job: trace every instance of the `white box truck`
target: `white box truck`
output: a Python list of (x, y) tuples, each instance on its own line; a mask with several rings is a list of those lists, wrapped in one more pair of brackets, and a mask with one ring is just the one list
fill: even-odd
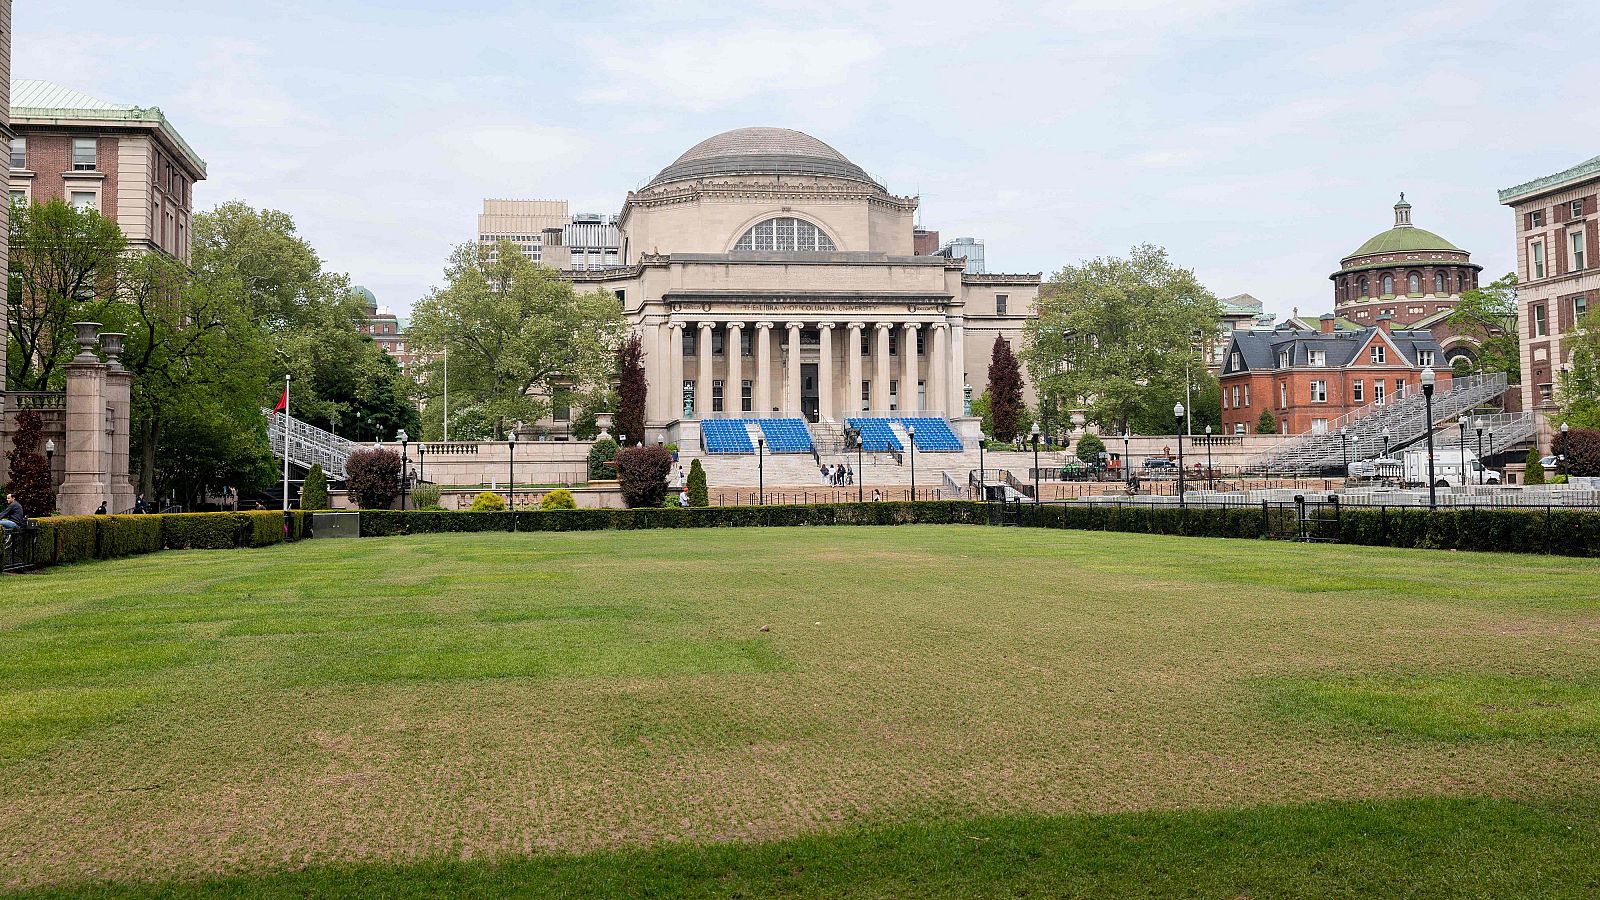
[[(1457, 487), (1468, 485), (1500, 483), (1500, 473), (1485, 468), (1471, 450), (1456, 446), (1435, 448), (1433, 467), (1434, 484), (1438, 486)], [(1428, 453), (1425, 447), (1404, 451), (1404, 482), (1409, 485), (1428, 486)]]

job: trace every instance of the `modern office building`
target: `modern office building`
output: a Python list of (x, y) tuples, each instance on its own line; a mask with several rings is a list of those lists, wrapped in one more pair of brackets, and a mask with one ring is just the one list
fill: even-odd
[(535, 262), (563, 270), (590, 271), (621, 266), (621, 248), (616, 218), (593, 213), (569, 215), (567, 200), (520, 200), (490, 199), (484, 201), (483, 211), (478, 218), (478, 243), (490, 247), (507, 240), (517, 245), (523, 254)]
[(964, 259), (966, 263), (964, 271), (970, 274), (983, 274), (987, 272), (985, 258), (985, 246), (982, 241), (969, 237), (960, 237), (941, 244), (933, 254), (948, 259)]

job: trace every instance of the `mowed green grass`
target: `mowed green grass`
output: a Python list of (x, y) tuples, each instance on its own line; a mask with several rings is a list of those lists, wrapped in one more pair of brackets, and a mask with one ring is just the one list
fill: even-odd
[(50, 895), (334, 896), (365, 892), (401, 895), (858, 896), (1349, 895), (1594, 896), (1600, 872), (1600, 565), (1582, 560), (970, 527), (903, 527), (441, 536), (313, 542), (254, 551), (169, 553), (5, 579), (0, 608), (0, 887)]

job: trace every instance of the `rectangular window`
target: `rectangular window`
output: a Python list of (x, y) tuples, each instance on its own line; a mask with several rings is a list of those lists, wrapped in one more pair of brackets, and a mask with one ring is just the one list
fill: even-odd
[(926, 354), (926, 348), (925, 344), (926, 334), (921, 328), (916, 333), (916, 354), (921, 356)]
[(1008, 295), (1004, 294), (996, 294), (996, 309), (997, 315), (1003, 316), (1008, 314)]
[(1571, 201), (1570, 205), (1571, 217), (1574, 218), (1580, 218), (1583, 214), (1583, 200), (1581, 199)]
[(1407, 395), (1407, 382), (1402, 378), (1395, 379), (1394, 392), (1396, 399), (1404, 399)]
[(1585, 295), (1578, 295), (1572, 299), (1574, 315), (1574, 323), (1579, 326), (1583, 325), (1587, 310), (1587, 301)]
[(1250, 387), (1248, 383), (1243, 386), (1243, 399), (1245, 408), (1250, 406)]
[(868, 411), (872, 411), (871, 400), (871, 383), (868, 379), (861, 382), (861, 401), (863, 409)]
[(1373, 364), (1384, 364), (1386, 361), (1386, 347), (1379, 343), (1371, 348), (1370, 357)]
[(1536, 210), (1531, 213), (1531, 221), (1532, 227), (1543, 227), (1545, 223), (1545, 218), (1544, 209)]
[(1239, 371), (1242, 367), (1242, 358), (1240, 352), (1233, 351), (1230, 356), (1229, 371)]
[(714, 329), (712, 333), (712, 349), (713, 355), (723, 355), (725, 351), (724, 347), (725, 341), (725, 332), (721, 329)]
[(1352, 398), (1353, 402), (1358, 403), (1364, 402), (1364, 380), (1360, 379), (1353, 380), (1352, 391)]
[(72, 148), (72, 169), (76, 171), (94, 170), (97, 166), (97, 141), (93, 138), (74, 138)]
[(70, 197), (69, 204), (80, 210), (97, 210), (96, 194), (93, 192), (72, 191)]
[(686, 328), (682, 329), (683, 333), (683, 349), (685, 356), (693, 356), (697, 355), (698, 341), (698, 329)]
[(1545, 275), (1545, 258), (1544, 245), (1542, 241), (1535, 241), (1530, 244), (1531, 277), (1535, 279), (1542, 279)]
[(1418, 365), (1425, 367), (1431, 367), (1435, 364), (1434, 360), (1435, 358), (1434, 351), (1430, 350), (1418, 350)]
[(552, 404), (552, 420), (559, 422), (568, 422), (571, 418), (571, 407), (570, 402), (566, 397), (563, 391), (563, 395), (555, 398)]
[(13, 204), (26, 204), (28, 200), (26, 192), (22, 190), (10, 190), (10, 199)]
[(1241, 389), (1238, 385), (1232, 388), (1231, 396), (1232, 394), (1232, 406), (1237, 409), (1240, 405), (1240, 393)]
[(1278, 352), (1278, 368), (1289, 368), (1290, 364), (1290, 351), (1286, 350)]
[(868, 330), (864, 329), (861, 332), (861, 351), (860, 356), (867, 357), (871, 356), (870, 341), (871, 336)]
[(1311, 402), (1323, 403), (1327, 402), (1327, 383), (1323, 380), (1314, 380), (1310, 382)]
[(1328, 433), (1328, 420), (1324, 418), (1319, 419), (1313, 419), (1311, 425), (1311, 433), (1319, 435)]
[(753, 381), (745, 378), (741, 383), (741, 412), (753, 412)]
[(1548, 332), (1546, 307), (1542, 305), (1536, 305), (1532, 307), (1534, 323), (1534, 337), (1540, 337), (1547, 336)]
[(721, 379), (714, 379), (713, 384), (712, 407), (712, 412), (724, 412), (724, 381)]
[(1315, 367), (1326, 367), (1326, 351), (1322, 350), (1308, 350), (1308, 365)]
[(1373, 387), (1373, 402), (1380, 405), (1384, 403), (1385, 399), (1385, 383), (1380, 379), (1375, 379)]
[(749, 328), (742, 328), (740, 340), (740, 355), (744, 357), (748, 357), (752, 355), (752, 334)]
[(1245, 423), (1234, 423), (1234, 434), (1239, 435), (1245, 435)]
[(15, 137), (10, 140), (10, 168), (17, 169), (26, 169), (26, 137)]
[(890, 356), (897, 356), (899, 349), (899, 329), (895, 328), (890, 328), (888, 334), (888, 347)]
[(1584, 235), (1580, 232), (1574, 232), (1569, 234), (1571, 249), (1572, 271), (1580, 271), (1585, 268), (1584, 245)]
[(1287, 382), (1280, 382), (1280, 408), (1286, 408), (1288, 404), (1287, 401)]

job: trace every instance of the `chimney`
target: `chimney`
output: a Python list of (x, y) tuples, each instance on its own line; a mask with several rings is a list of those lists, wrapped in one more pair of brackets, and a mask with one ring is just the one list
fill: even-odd
[(1392, 316), (1387, 313), (1382, 313), (1377, 318), (1377, 327), (1387, 334), (1392, 332)]
[(1332, 314), (1323, 314), (1319, 319), (1319, 331), (1323, 334), (1333, 334), (1335, 331), (1335, 316)]

